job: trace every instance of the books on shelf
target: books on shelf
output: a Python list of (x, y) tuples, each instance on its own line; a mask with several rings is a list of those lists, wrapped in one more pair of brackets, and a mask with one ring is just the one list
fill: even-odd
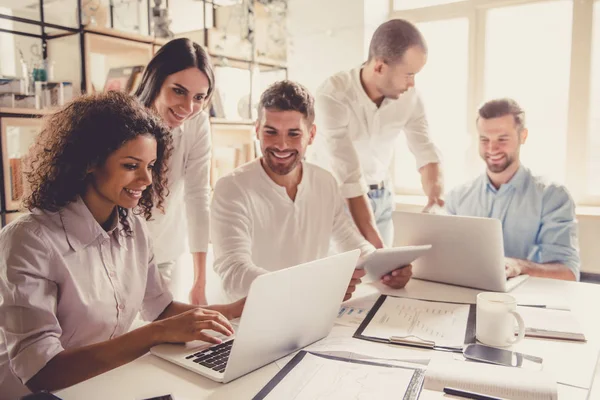
[(10, 158), (9, 160), (11, 192), (10, 197), (12, 201), (18, 201), (22, 197), (23, 193), (23, 179), (22, 172), (23, 174), (22, 165), (22, 158)]
[(141, 79), (141, 75), (144, 69), (144, 65), (138, 65), (136, 66), (118, 67), (110, 68), (105, 82), (104, 89), (105, 92), (112, 91), (123, 91), (131, 94), (137, 87)]

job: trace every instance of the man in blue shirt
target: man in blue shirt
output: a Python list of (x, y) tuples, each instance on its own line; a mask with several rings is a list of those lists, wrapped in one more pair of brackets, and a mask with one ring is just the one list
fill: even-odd
[(487, 102), (478, 110), (477, 127), (479, 134), (479, 153), (487, 166), (486, 173), (471, 182), (455, 188), (446, 197), (446, 208), (449, 214), (458, 215), (496, 218), (502, 221), (507, 278), (523, 274), (534, 276), (568, 280), (580, 280), (580, 263), (574, 201), (564, 186), (553, 183), (547, 183), (532, 174), (519, 160), (520, 147), (525, 143), (528, 133), (525, 123), (525, 113), (513, 99), (499, 99)]

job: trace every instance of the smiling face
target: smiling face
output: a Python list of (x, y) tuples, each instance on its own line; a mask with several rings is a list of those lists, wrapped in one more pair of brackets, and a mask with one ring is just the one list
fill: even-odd
[(165, 80), (157, 97), (154, 102), (154, 107), (165, 123), (172, 128), (176, 128), (180, 126), (187, 120), (193, 117), (197, 114), (204, 108), (207, 96), (210, 86), (208, 78), (200, 69), (193, 67), (169, 75)]
[(144, 191), (148, 190), (152, 182), (152, 170), (157, 157), (157, 142), (152, 136), (140, 135), (135, 138), (126, 142), (123, 146), (109, 155), (104, 164), (90, 169), (91, 178), (83, 198), (94, 216), (100, 215), (109, 216), (116, 206), (129, 209), (136, 207)]
[(520, 147), (525, 141), (527, 136), (527, 129), (523, 128), (519, 131), (513, 115), (508, 114), (500, 117), (487, 119), (479, 118), (477, 122), (477, 127), (479, 134), (479, 152), (481, 157), (485, 162), (489, 171), (496, 174), (500, 174), (506, 170), (517, 161), (519, 161)]
[(295, 170), (303, 159), (308, 145), (312, 144), (316, 131), (315, 124), (309, 125), (302, 113), (298, 111), (282, 111), (271, 109), (265, 109), (260, 114), (261, 118), (256, 125), (257, 134), (260, 141), (263, 157), (268, 168), (274, 173), (278, 175), (287, 175)]

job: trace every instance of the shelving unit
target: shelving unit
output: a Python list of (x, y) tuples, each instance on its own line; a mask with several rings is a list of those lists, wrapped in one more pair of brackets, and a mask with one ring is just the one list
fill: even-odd
[[(29, 2), (27, 13), (19, 8), (9, 15), (0, 10), (0, 21), (12, 21), (12, 28), (0, 24), (0, 35), (13, 35), (19, 48), (36, 45), (41, 49), (41, 58), (53, 62), (56, 81), (73, 81), (74, 95), (102, 90), (109, 68), (147, 64), (152, 57), (168, 40), (152, 37), (151, 0), (145, 0), (148, 36), (114, 29), (115, 9), (110, 5), (110, 27), (84, 25), (81, 14), (83, 0), (58, 0), (76, 5), (72, 21), (68, 23), (54, 23), (48, 11), (52, 3), (47, 0), (11, 0), (13, 4), (24, 7)], [(220, 5), (218, 0), (202, 0), (202, 26), (196, 31), (176, 34), (176, 38), (184, 36), (204, 45), (210, 54), (218, 75), (221, 69), (237, 71), (238, 79), (242, 74), (247, 85), (235, 84), (243, 87), (244, 96), (234, 91), (228, 100), (235, 101), (237, 107), (229, 107), (231, 112), (223, 118), (211, 118), (213, 141), (213, 165), (210, 178), (213, 183), (224, 173), (256, 156), (253, 110), (258, 94), (269, 82), (261, 84), (258, 74), (273, 74), (280, 79), (287, 77), (287, 67), (285, 61), (259, 56), (254, 42), (250, 43), (249, 51), (242, 54), (221, 51), (210, 41), (220, 36), (214, 22), (219, 20), (219, 11), (226, 5)], [(0, 162), (0, 225), (4, 225), (18, 215), (20, 199), (14, 197), (14, 173), (10, 159), (16, 154), (21, 154), (35, 138), (35, 131), (39, 132), (42, 122), (40, 118), (55, 111), (47, 109), (0, 108), (0, 145), (2, 150)], [(243, 4), (250, 19), (255, 17), (255, 1), (244, 0)], [(227, 84), (231, 79), (224, 79), (220, 84), (217, 80), (217, 87), (229, 94)], [(37, 2), (39, 16), (31, 9)], [(12, 148), (16, 142), (20, 143), (17, 150)], [(249, 27), (248, 36), (255, 40)], [(257, 1), (256, 6), (263, 7)]]

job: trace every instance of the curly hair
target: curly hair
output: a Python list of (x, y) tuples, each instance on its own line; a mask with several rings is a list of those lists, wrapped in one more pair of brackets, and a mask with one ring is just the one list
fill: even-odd
[[(72, 202), (85, 193), (90, 176), (89, 172), (91, 168), (103, 165), (109, 156), (127, 142), (141, 135), (147, 135), (155, 138), (157, 145), (157, 157), (152, 173), (152, 183), (143, 193), (137, 207), (133, 210), (134, 214), (143, 215), (146, 220), (151, 219), (153, 206), (163, 211), (163, 202), (168, 193), (166, 172), (168, 159), (172, 151), (172, 137), (170, 132), (160, 119), (133, 97), (119, 92), (110, 92), (101, 94), (81, 96), (59, 111), (46, 118), (41, 133), (29, 151), (30, 167), (24, 172), (28, 185), (27, 193), (23, 201), (24, 206), (31, 211), (35, 208), (55, 212)], [(128, 210), (118, 206), (119, 219), (127, 235), (131, 235), (132, 231), (128, 222)]]

